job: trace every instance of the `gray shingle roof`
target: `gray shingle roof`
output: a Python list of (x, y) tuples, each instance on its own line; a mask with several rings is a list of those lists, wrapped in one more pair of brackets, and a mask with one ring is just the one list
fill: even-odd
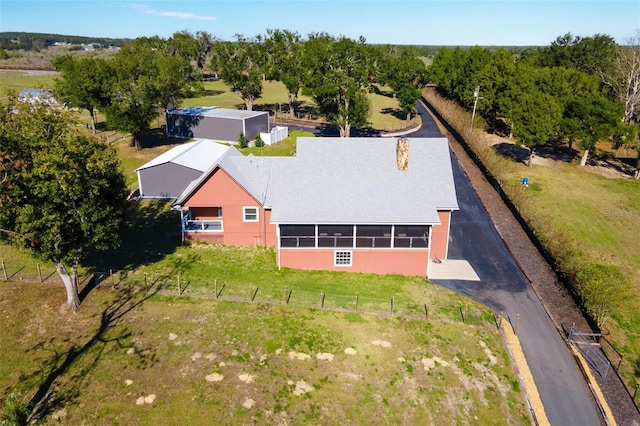
[[(271, 222), (278, 223), (411, 224), (440, 223), (437, 210), (457, 210), (458, 206), (455, 192), (448, 141), (444, 138), (410, 138), (408, 169), (403, 171), (396, 169), (396, 138), (297, 138), (297, 157), (262, 157), (224, 156), (218, 164), (263, 205), (272, 208)], [(182, 204), (199, 183), (208, 177), (214, 166), (197, 181), (192, 183), (178, 199), (176, 204)]]
[(276, 174), (272, 187), (278, 188), (270, 191), (267, 201), (273, 208), (271, 220), (276, 223), (344, 223), (367, 224), (390, 223), (401, 224), (440, 223), (436, 209), (458, 209), (452, 172), (448, 143), (445, 138), (429, 139), (410, 139), (408, 168), (404, 171), (398, 170), (396, 163), (396, 138), (299, 138), (297, 144), (298, 155), (294, 164), (287, 170)]

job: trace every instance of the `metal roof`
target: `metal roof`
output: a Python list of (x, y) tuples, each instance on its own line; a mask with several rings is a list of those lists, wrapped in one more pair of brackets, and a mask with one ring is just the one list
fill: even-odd
[(396, 160), (396, 138), (297, 138), (297, 157), (260, 157), (226, 156), (199, 179), (191, 184), (176, 201), (177, 206), (185, 202), (218, 165), (228, 173), (263, 205), (272, 209), (271, 222), (276, 223), (417, 224), (440, 224), (437, 210), (458, 210), (448, 142), (446, 138), (409, 138), (409, 165), (406, 171), (398, 170)]
[(176, 109), (167, 111), (167, 114), (182, 115), (195, 116), (210, 117), (230, 119), (241, 120), (267, 114), (269, 113), (265, 111), (251, 111), (243, 110), (225, 109), (212, 106), (208, 107), (200, 106), (191, 107), (180, 109)]
[(203, 172), (209, 169), (211, 165), (217, 163), (220, 158), (225, 154), (230, 147), (210, 140), (202, 139), (197, 141), (179, 145), (169, 150), (143, 165), (135, 170), (137, 171), (167, 163), (172, 163)]

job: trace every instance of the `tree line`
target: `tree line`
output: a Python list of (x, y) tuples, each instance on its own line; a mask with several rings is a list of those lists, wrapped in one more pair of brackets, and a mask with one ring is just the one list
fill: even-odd
[(441, 48), (434, 57), (428, 72), (430, 80), (447, 96), (456, 100), (470, 110), (476, 105), (478, 113), (484, 117), (491, 131), (498, 131), (503, 128), (533, 153), (535, 147), (554, 140), (568, 143), (569, 149), (574, 150), (574, 142), (579, 141), (584, 151), (582, 163), (586, 162), (588, 154), (599, 140), (610, 140), (616, 148), (622, 146), (640, 151), (639, 135), (640, 109), (640, 32), (620, 46), (608, 35), (597, 34), (589, 37), (575, 36), (569, 33), (559, 37), (547, 47), (526, 49), (517, 56), (502, 48), (493, 51), (477, 46), (466, 50), (460, 49)]
[(367, 92), (382, 84), (390, 85), (408, 119), (415, 111), (415, 102), (421, 97), (421, 89), (426, 82), (426, 67), (412, 49), (368, 45), (363, 37), (357, 40), (320, 33), (310, 34), (305, 40), (298, 33), (285, 30), (268, 30), (267, 34), (250, 37), (239, 35), (232, 41), (220, 41), (206, 32), (179, 32), (167, 39), (157, 37), (143, 37), (124, 44), (111, 61), (98, 58), (77, 59), (70, 55), (60, 56), (54, 62), (54, 67), (62, 73), (56, 84), (57, 95), (69, 105), (89, 110), (95, 127), (95, 109), (106, 113), (108, 127), (131, 133), (135, 144), (139, 147), (139, 136), (163, 110), (178, 107), (185, 98), (202, 94), (202, 75), (206, 69), (227, 83), (243, 100), (247, 110), (252, 110), (254, 103), (262, 96), (263, 82), (267, 80), (281, 81), (287, 89), (289, 113), (295, 117), (301, 94), (312, 96), (320, 113), (329, 123), (338, 126), (341, 136), (348, 136), (352, 127), (367, 127), (370, 108)]
[(38, 51), (45, 49), (58, 43), (83, 44), (95, 44), (104, 48), (111, 46), (121, 46), (129, 40), (122, 38), (113, 38), (91, 37), (67, 35), (39, 33), (17, 32), (0, 32), (0, 49), (9, 50), (17, 50)]

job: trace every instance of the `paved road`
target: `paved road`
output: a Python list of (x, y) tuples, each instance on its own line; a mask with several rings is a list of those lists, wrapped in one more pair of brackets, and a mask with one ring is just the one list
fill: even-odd
[[(585, 381), (566, 345), (549, 318), (540, 301), (502, 241), (457, 160), (453, 157), (453, 170), (460, 210), (452, 214), (449, 259), (467, 259), (482, 281), (433, 280), (437, 283), (476, 300), (505, 315), (515, 327), (517, 314), (519, 314), (518, 331), (522, 347), (537, 386), (548, 417), (552, 425), (600, 425), (600, 418)], [(420, 106), (423, 125), (421, 129), (411, 134), (412, 137), (426, 137), (441, 136), (439, 129), (424, 107)]]

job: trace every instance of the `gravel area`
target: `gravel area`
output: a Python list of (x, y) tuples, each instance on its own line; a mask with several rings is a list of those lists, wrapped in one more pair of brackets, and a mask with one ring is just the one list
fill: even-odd
[[(462, 145), (451, 134), (447, 134), (452, 150), (483, 204), (503, 241), (530, 282), (559, 333), (566, 338), (565, 330), (569, 330), (572, 324), (582, 331), (591, 331), (590, 326), (573, 299), (543, 256), (529, 238), (518, 221), (497, 192), (467, 153)], [(640, 414), (615, 370), (611, 368), (606, 378), (594, 371), (591, 371), (603, 393), (607, 403), (613, 412), (616, 422), (620, 425), (640, 425)]]

